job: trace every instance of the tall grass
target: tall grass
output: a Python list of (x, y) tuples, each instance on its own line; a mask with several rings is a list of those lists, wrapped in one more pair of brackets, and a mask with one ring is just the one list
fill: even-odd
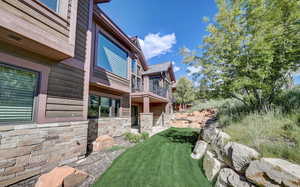
[(265, 157), (278, 157), (300, 164), (300, 88), (296, 88), (284, 92), (277, 98), (270, 111), (264, 113), (255, 111), (254, 109), (247, 107), (240, 102), (235, 100), (217, 100), (199, 104), (192, 109), (216, 108), (218, 111), (218, 116), (219, 122), (224, 131), (231, 135), (233, 141), (240, 142), (256, 149)]

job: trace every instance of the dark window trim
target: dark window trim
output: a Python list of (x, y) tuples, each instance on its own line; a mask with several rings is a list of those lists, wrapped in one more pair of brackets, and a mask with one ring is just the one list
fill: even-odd
[(40, 74), (42, 74), (38, 71), (27, 68), (22, 67), (9, 64), (5, 63), (1, 61), (0, 62), (0, 66), (10, 67), (11, 68), (19, 70), (28, 71), (36, 74), (37, 76), (37, 84), (34, 93), (33, 103), (32, 110), (32, 119), (29, 121), (16, 121), (4, 122), (0, 122), (0, 125), (8, 125), (6, 124), (13, 125), (21, 125), (25, 124), (36, 123), (37, 122), (37, 118), (38, 106), (38, 98), (40, 87), (41, 78)]

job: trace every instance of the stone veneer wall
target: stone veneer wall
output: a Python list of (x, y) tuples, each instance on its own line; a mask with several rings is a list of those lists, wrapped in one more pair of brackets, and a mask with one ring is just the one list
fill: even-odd
[(153, 125), (153, 113), (140, 113), (140, 131), (143, 132), (151, 132)]
[(94, 141), (100, 136), (104, 135), (108, 135), (112, 137), (120, 136), (124, 134), (125, 132), (129, 132), (131, 127), (131, 118), (125, 117), (120, 117), (118, 118), (109, 118), (93, 119), (89, 119), (88, 136), (88, 143), (89, 151), (90, 149), (93, 141)]
[(87, 138), (87, 133), (88, 121), (81, 121), (79, 122), (64, 122), (60, 123), (38, 124), (14, 125), (0, 126), (0, 186), (6, 186), (17, 182), (49, 171), (57, 166), (66, 164), (66, 163), (74, 161), (86, 154)]

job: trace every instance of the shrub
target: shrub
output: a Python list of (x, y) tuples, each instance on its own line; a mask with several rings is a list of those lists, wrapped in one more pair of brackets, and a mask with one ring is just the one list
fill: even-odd
[(124, 134), (126, 140), (127, 140), (132, 143), (138, 143), (143, 140), (143, 141), (149, 138), (149, 134), (146, 132), (145, 132), (141, 134), (136, 134), (128, 132)]
[(144, 141), (145, 140), (149, 138), (149, 133), (145, 132), (141, 133), (141, 137)]

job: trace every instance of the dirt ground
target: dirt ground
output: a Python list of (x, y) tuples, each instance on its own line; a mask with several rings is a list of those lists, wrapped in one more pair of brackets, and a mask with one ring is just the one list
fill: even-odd
[(204, 109), (206, 110), (195, 111), (191, 113), (175, 113), (174, 119), (171, 121), (170, 126), (180, 128), (202, 128), (209, 119), (211, 119), (216, 116), (216, 110), (212, 109)]

